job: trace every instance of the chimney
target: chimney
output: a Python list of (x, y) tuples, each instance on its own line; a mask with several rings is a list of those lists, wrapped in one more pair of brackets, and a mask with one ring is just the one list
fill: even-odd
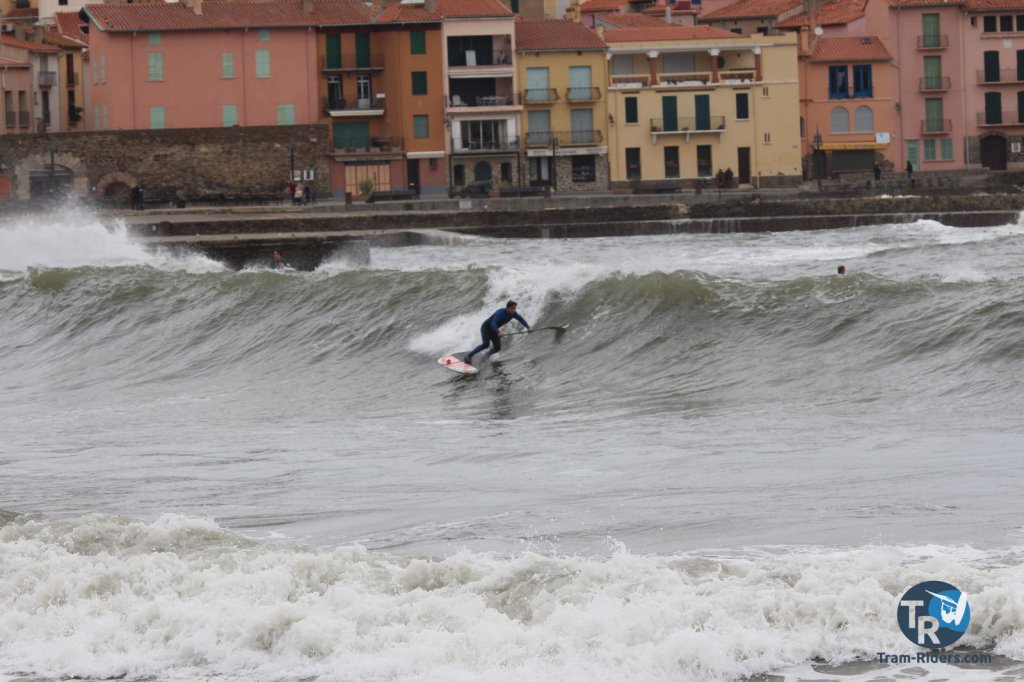
[(196, 15), (201, 16), (202, 14), (202, 0), (181, 0), (181, 3), (187, 8), (193, 11)]
[(314, 0), (302, 0), (302, 9), (303, 13), (307, 15), (312, 14), (314, 7)]
[(669, 0), (666, 0), (665, 7), (665, 14), (664, 18), (666, 23), (672, 23), (672, 7)]

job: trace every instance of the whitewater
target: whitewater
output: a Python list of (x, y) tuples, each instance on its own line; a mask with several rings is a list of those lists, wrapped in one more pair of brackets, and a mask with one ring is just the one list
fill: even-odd
[[(412, 247), (370, 242), (368, 264), (337, 256), (313, 272), (233, 271), (203, 256), (154, 251), (86, 210), (0, 220), (0, 680), (476, 680), (869, 681), (892, 680), (1024, 680), (1024, 509), (1020, 493), (1024, 431), (1020, 418), (1024, 317), (1024, 225), (963, 229), (926, 221), (831, 230), (750, 234), (690, 234), (562, 240), (496, 239), (425, 230)], [(897, 601), (908, 588), (927, 579), (949, 582), (970, 596), (971, 624), (954, 651), (981, 662), (893, 664), (875, 656), (918, 652), (896, 624)], [(437, 365), (438, 356), (476, 346), (481, 321), (511, 297), (531, 325), (568, 325), (568, 332), (514, 336), (477, 377), (461, 377)]]

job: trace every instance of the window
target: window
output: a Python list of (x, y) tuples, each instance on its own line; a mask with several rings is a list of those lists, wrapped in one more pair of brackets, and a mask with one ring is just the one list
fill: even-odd
[(829, 66), (829, 99), (844, 99), (849, 97), (848, 76), (848, 66)]
[(255, 56), (256, 78), (271, 78), (271, 72), (270, 49), (257, 49), (255, 52)]
[(91, 63), (92, 76), (92, 80), (93, 84), (98, 83), (98, 60), (93, 60)]
[(749, 108), (748, 93), (744, 92), (736, 93), (735, 99), (736, 101), (736, 119), (741, 120), (749, 119)]
[(161, 34), (158, 32), (150, 32), (148, 35), (148, 43), (151, 45), (161, 45)]
[(943, 84), (942, 73), (941, 57), (937, 56), (925, 56), (923, 61), (924, 69), (924, 81), (923, 85), (925, 90), (935, 90), (942, 89)]
[(625, 124), (638, 124), (638, 98), (634, 96), (630, 97), (625, 97)]
[(869, 98), (873, 97), (872, 69), (872, 65), (855, 65), (853, 68), (853, 97), (858, 98)]
[(983, 19), (983, 32), (987, 33), (996, 32), (997, 30), (997, 20), (995, 16), (984, 16)]
[(983, 76), (985, 82), (999, 82), (1000, 77), (999, 51), (985, 51), (983, 54)]
[(325, 37), (325, 66), (329, 69), (338, 69), (342, 67), (341, 48), (341, 36), (338, 34), (330, 34)]
[(270, 30), (266, 28), (259, 29), (259, 40), (265, 42), (270, 40)]
[(770, 91), (768, 86), (763, 86), (762, 89), (762, 97), (767, 99), (770, 95)]
[(930, 98), (925, 100), (925, 132), (943, 132), (944, 128), (943, 113), (943, 100), (940, 98)]
[(799, 124), (799, 129), (800, 139), (805, 139), (806, 136), (805, 131), (805, 119), (802, 117), (800, 117)]
[[(100, 83), (106, 83), (107, 79), (106, 64), (105, 55), (100, 55)], [(161, 76), (159, 80), (162, 80), (162, 54), (159, 54), (160, 60), (160, 70)]]
[(412, 95), (427, 95), (427, 72), (422, 71), (412, 73)]
[(871, 108), (867, 106), (859, 106), (854, 112), (854, 131), (859, 133), (862, 132), (874, 132), (873, 117), (873, 112)]
[(277, 125), (295, 125), (295, 108), (294, 104), (282, 104), (277, 106)]
[(425, 31), (410, 31), (410, 53), (415, 55), (418, 54), (426, 54), (426, 50)]
[[(163, 57), (162, 53), (148, 53), (147, 57), (148, 61), (148, 80), (153, 82), (164, 81)], [(105, 65), (102, 61), (101, 56), (101, 73), (105, 71)], [(105, 81), (105, 73), (104, 73), (101, 80)]]
[(1013, 32), (1013, 15), (1001, 15), (999, 18), (999, 32)]
[(569, 88), (567, 92), (567, 99), (570, 101), (586, 101), (593, 98), (591, 75), (591, 68), (588, 66), (569, 66)]
[(942, 138), (940, 142), (941, 149), (940, 150), (942, 160), (953, 160), (953, 138)]
[(940, 18), (938, 14), (922, 14), (922, 29), (921, 46), (925, 48), (936, 48), (941, 46), (940, 31)]
[(231, 79), (235, 78), (235, 66), (233, 53), (222, 53), (222, 78), (227, 79)]
[(429, 137), (429, 115), (413, 115), (413, 129), (414, 137), (418, 139), (427, 138)]
[(1024, 91), (1018, 91), (1017, 96), (1017, 122), (1019, 123), (1024, 122)]
[(985, 124), (998, 124), (1002, 123), (1001, 93), (995, 92), (990, 92), (984, 94), (985, 108)]
[(1024, 32), (1024, 15), (1016, 15), (1016, 32)]
[(166, 125), (165, 110), (163, 107), (154, 107), (150, 109), (150, 129), (164, 129)]
[(581, 156), (572, 156), (572, 182), (596, 182), (596, 165), (595, 156), (591, 155), (585, 155)]
[(109, 129), (109, 105), (104, 104), (102, 107), (102, 123), (103, 129)]
[(923, 147), (924, 161), (936, 161), (936, 140), (933, 138), (923, 140)]
[(230, 127), (238, 125), (238, 112), (237, 105), (222, 105), (222, 123), (223, 127)]
[(680, 178), (679, 155), (679, 150), (678, 146), (666, 146), (663, 151), (664, 153), (664, 178)]
[(766, 131), (763, 135), (763, 140), (765, 145), (770, 145), (772, 141), (771, 138), (771, 133)]
[(831, 111), (830, 118), (830, 129), (832, 133), (850, 133), (850, 127), (849, 112), (843, 107), (836, 107)]
[(511, 184), (512, 180), (512, 164), (508, 162), (503, 162), (500, 166), (499, 174), (501, 181)]
[(625, 148), (626, 173), (627, 179), (631, 180), (636, 179), (641, 179), (641, 163), (640, 148)]
[(553, 100), (549, 86), (549, 75), (547, 67), (528, 67), (526, 70), (526, 98), (527, 102), (547, 102)]
[(699, 177), (710, 177), (712, 174), (712, 147), (709, 145), (697, 145), (697, 173)]
[(596, 141), (593, 120), (593, 109), (573, 109), (571, 112), (571, 140), (573, 144), (592, 144)]
[(101, 129), (100, 106), (95, 104), (93, 113), (94, 115), (94, 123), (93, 128), (97, 130)]
[(550, 145), (552, 141), (550, 126), (550, 111), (546, 109), (542, 110), (532, 110), (527, 112), (527, 145)]

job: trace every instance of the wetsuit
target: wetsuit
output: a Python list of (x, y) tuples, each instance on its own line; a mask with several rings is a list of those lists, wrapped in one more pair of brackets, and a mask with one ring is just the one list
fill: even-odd
[(524, 318), (517, 313), (513, 314), (508, 312), (507, 308), (500, 308), (481, 325), (481, 333), (482, 343), (471, 351), (465, 356), (464, 361), (468, 363), (475, 354), (493, 345), (487, 356), (501, 351), (500, 328), (513, 319), (517, 320), (529, 330), (530, 326)]

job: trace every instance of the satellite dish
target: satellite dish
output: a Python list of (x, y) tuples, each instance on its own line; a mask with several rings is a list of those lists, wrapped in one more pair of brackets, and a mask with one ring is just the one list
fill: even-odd
[(823, 33), (823, 28), (819, 25), (814, 28), (814, 32), (816, 36), (821, 36)]

